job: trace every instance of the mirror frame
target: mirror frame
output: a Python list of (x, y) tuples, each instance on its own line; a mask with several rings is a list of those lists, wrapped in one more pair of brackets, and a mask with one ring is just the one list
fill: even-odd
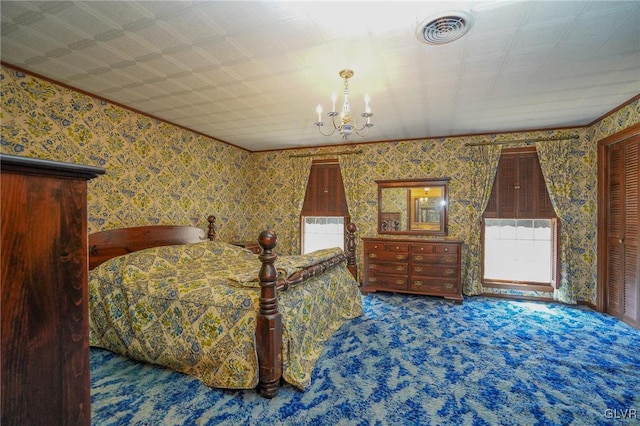
[[(449, 178), (424, 178), (420, 179), (396, 180), (376, 180), (378, 187), (378, 234), (405, 235), (415, 235), (444, 236), (448, 235), (448, 208), (449, 204), (448, 189)], [(411, 218), (413, 211), (412, 206), (409, 206), (410, 192), (408, 191), (412, 188), (436, 187), (437, 186), (442, 188), (442, 196), (444, 203), (440, 217), (440, 227), (436, 230), (412, 229), (400, 230), (396, 231), (387, 229), (388, 230), (382, 230), (383, 216), (382, 201), (382, 191), (386, 188), (398, 188), (407, 190), (407, 224), (411, 224)]]

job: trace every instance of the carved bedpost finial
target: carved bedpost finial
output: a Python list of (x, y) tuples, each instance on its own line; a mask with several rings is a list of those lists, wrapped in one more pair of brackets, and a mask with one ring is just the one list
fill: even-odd
[(259, 245), (265, 250), (272, 250), (277, 244), (277, 235), (274, 231), (270, 230), (265, 230), (260, 233), (258, 240)]
[(210, 241), (214, 241), (216, 239), (216, 235), (215, 226), (216, 217), (212, 215), (211, 215), (207, 217), (208, 223), (208, 232), (207, 236)]
[(277, 255), (272, 250), (277, 244), (277, 234), (270, 230), (265, 230), (259, 234), (258, 242), (262, 249), (262, 253), (258, 256), (262, 264), (259, 274), (259, 278), (261, 287), (260, 304), (260, 312), (267, 315), (277, 313), (277, 300), (275, 290), (275, 286), (277, 278), (277, 271), (274, 265)]
[(353, 222), (349, 222), (346, 227), (348, 234), (353, 234), (357, 231), (357, 227)]
[(351, 222), (347, 224), (346, 229), (347, 233), (346, 238), (345, 250), (347, 257), (347, 267), (357, 281), (357, 271), (356, 250), (355, 233), (357, 230), (357, 226)]
[(270, 230), (265, 230), (259, 235), (258, 242), (263, 250), (259, 257), (262, 264), (259, 274), (260, 287), (259, 308), (257, 320), (257, 331), (256, 336), (259, 367), (259, 390), (262, 396), (272, 398), (277, 394), (280, 380), (282, 375), (282, 334), (281, 315), (278, 310), (276, 291), (277, 271), (274, 265), (277, 256), (272, 250), (277, 244), (277, 234)]

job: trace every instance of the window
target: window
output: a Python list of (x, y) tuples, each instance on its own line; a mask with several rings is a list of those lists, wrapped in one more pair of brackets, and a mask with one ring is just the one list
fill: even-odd
[(554, 262), (555, 254), (554, 243), (555, 221), (551, 219), (486, 219), (484, 239), (485, 243), (484, 270), (484, 279), (496, 282), (504, 281), (525, 282), (547, 285), (555, 283), (555, 273)]
[(303, 253), (309, 253), (316, 250), (333, 247), (341, 247), (344, 251), (345, 231), (345, 219), (342, 217), (333, 217), (309, 216), (303, 218), (303, 242), (302, 247)]
[(312, 165), (301, 215), (301, 223), (302, 253), (308, 253), (319, 249), (337, 247), (344, 249), (345, 226), (349, 221), (349, 216), (339, 164), (337, 160), (329, 160), (327, 161), (314, 161)]
[(503, 150), (499, 164), (492, 192), (484, 217), (483, 240), (483, 285), (487, 287), (518, 288), (526, 290), (551, 291), (557, 280), (558, 244), (558, 222), (550, 201), (535, 148)]

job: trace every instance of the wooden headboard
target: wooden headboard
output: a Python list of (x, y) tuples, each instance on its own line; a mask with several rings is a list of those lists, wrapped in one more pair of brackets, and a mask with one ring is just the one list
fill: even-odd
[(193, 243), (207, 239), (214, 240), (216, 236), (215, 229), (215, 216), (208, 216), (208, 232), (206, 236), (204, 231), (200, 228), (189, 226), (163, 225), (133, 227), (116, 229), (103, 231), (89, 235), (89, 271), (106, 261), (114, 257), (153, 247)]

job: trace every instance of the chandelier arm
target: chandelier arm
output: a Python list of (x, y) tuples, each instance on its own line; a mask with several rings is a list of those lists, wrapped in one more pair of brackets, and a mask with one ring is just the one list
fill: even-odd
[(333, 135), (336, 131), (335, 127), (334, 125), (334, 129), (332, 129), (330, 133), (326, 133), (322, 132), (321, 127), (322, 129), (323, 122), (318, 122), (320, 123), (316, 123), (317, 126), (320, 134), (324, 136), (329, 136)]
[(340, 131), (341, 129), (341, 125), (338, 125), (336, 122), (336, 117), (339, 115), (337, 114), (333, 114), (335, 115), (331, 115), (332, 119), (332, 123), (334, 128), (334, 130)]
[[(364, 125), (363, 127), (359, 129), (355, 128), (353, 129), (356, 134), (361, 137), (364, 137), (368, 135), (369, 134), (369, 130), (371, 126)], [(360, 132), (365, 129), (366, 129), (366, 132), (362, 133)]]
[(370, 128), (373, 127), (373, 123), (370, 123), (366, 122), (361, 126), (363, 127), (358, 128), (354, 127), (354, 131), (358, 134), (359, 134), (359, 132), (364, 130), (367, 129), (367, 133), (364, 135), (368, 134)]

